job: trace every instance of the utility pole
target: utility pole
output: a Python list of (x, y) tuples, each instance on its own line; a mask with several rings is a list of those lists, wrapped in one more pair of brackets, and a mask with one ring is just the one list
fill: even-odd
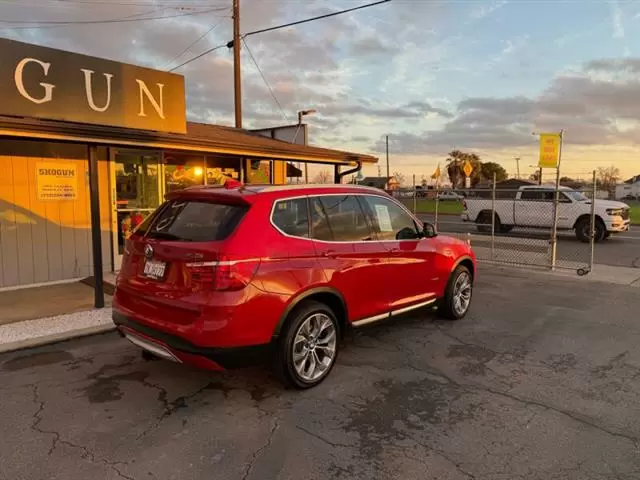
[(390, 177), (390, 173), (389, 154), (389, 137), (387, 134), (386, 139), (386, 174), (388, 178)]
[(520, 168), (519, 164), (520, 160), (520, 157), (515, 157), (515, 159), (517, 167), (517, 179), (520, 179)]
[(240, 8), (239, 4), (240, 0), (233, 0), (233, 37), (234, 59), (234, 93), (235, 115), (235, 128), (242, 128), (242, 107), (241, 62), (240, 49), (241, 51), (240, 24)]

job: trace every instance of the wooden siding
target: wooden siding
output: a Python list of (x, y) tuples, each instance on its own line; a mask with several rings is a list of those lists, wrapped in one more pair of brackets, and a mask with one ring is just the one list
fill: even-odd
[[(85, 145), (0, 139), (0, 288), (82, 278), (92, 274), (92, 253), (90, 227), (90, 213), (87, 150)], [(77, 196), (76, 200), (38, 200), (36, 185), (36, 162), (52, 163), (67, 162), (76, 163), (78, 173)], [(101, 214), (103, 259), (106, 272), (111, 268), (111, 236), (110, 232), (111, 216), (109, 197), (109, 180), (106, 148), (99, 148), (99, 178), (101, 194)]]

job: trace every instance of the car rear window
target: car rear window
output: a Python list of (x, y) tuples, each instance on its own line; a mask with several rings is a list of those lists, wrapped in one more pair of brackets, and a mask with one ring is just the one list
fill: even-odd
[(168, 202), (160, 208), (147, 225), (141, 224), (137, 233), (148, 237), (173, 241), (199, 242), (218, 241), (226, 239), (236, 228), (248, 210), (248, 205), (232, 205), (200, 200), (182, 200), (176, 199)]

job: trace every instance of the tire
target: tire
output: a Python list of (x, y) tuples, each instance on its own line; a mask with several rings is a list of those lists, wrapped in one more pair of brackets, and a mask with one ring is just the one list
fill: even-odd
[[(473, 284), (473, 278), (468, 268), (460, 264), (453, 272), (449, 279), (446, 287), (444, 296), (441, 300), (438, 307), (438, 315), (442, 318), (449, 320), (458, 320), (464, 317), (467, 313), (472, 300)], [(460, 293), (467, 288), (466, 302), (461, 305), (456, 303)], [(468, 287), (465, 287), (460, 290), (458, 289), (466, 283)]]
[(509, 225), (501, 225), (500, 229), (500, 233), (508, 233), (512, 231), (514, 227), (515, 226)]
[[(337, 359), (339, 348), (339, 324), (333, 311), (325, 304), (314, 301), (305, 301), (293, 311), (287, 321), (284, 334), (278, 345), (276, 357), (276, 372), (285, 385), (300, 389), (307, 389), (318, 385), (327, 377), (333, 368)], [(301, 355), (305, 356), (302, 363), (296, 361)], [(326, 343), (327, 347), (320, 347)], [(333, 350), (332, 355), (327, 354)]]
[[(591, 219), (586, 217), (577, 222), (575, 230), (576, 236), (578, 240), (584, 243), (590, 243)], [(594, 241), (597, 243), (601, 241), (606, 238), (607, 231), (605, 226), (601, 219), (596, 218), (595, 225), (595, 230)]]
[[(476, 221), (477, 225), (477, 230), (482, 233), (491, 233), (491, 212), (482, 212), (478, 217)], [(502, 227), (500, 220), (497, 214), (493, 214), (495, 215), (494, 228), (494, 232), (500, 232)]]

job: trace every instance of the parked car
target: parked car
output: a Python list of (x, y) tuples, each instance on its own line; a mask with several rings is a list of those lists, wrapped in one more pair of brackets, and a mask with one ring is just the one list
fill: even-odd
[(438, 200), (443, 201), (447, 201), (449, 200), (454, 201), (460, 201), (464, 199), (465, 198), (462, 194), (452, 191), (442, 191), (438, 193)]
[[(507, 233), (515, 227), (540, 228), (552, 228), (554, 220), (555, 187), (535, 186), (521, 186), (513, 199), (495, 199), (494, 228), (496, 232)], [(576, 237), (583, 242), (590, 242), (592, 200), (581, 193), (566, 187), (560, 187), (558, 209), (558, 230), (575, 230)], [(629, 205), (621, 202), (595, 199), (595, 218), (594, 239), (599, 242), (612, 234), (628, 231), (630, 223)], [(467, 198), (463, 203), (462, 221), (476, 222), (479, 231), (485, 232), (490, 231), (492, 222), (492, 200), (484, 198)]]
[(640, 196), (635, 196), (632, 194), (628, 194), (622, 198), (622, 200), (631, 201), (636, 201), (640, 199)]
[(120, 333), (136, 345), (158, 357), (214, 370), (274, 361), (281, 378), (298, 389), (315, 386), (327, 376), (335, 364), (343, 334), (347, 328), (357, 328), (423, 307), (434, 306), (442, 318), (460, 319), (468, 312), (476, 270), (475, 257), (468, 243), (438, 234), (430, 223), (421, 224), (402, 204), (376, 188), (343, 185), (229, 186), (199, 186), (168, 194), (166, 202), (140, 225), (127, 241), (122, 268), (117, 280), (113, 306), (113, 319)]

